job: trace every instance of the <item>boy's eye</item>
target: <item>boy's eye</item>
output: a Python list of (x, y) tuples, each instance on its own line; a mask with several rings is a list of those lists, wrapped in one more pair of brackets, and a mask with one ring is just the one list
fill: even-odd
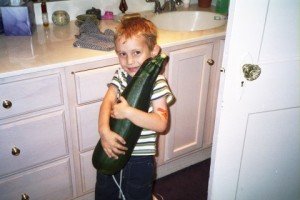
[(122, 52), (121, 53), (120, 51), (119, 56), (124, 57), (126, 56), (126, 53)]
[(141, 51), (135, 51), (134, 54), (137, 55), (141, 54)]

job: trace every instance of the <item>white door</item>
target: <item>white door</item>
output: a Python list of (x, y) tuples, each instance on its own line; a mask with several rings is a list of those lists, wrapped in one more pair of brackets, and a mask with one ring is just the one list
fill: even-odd
[[(232, 0), (230, 6), (228, 24), (223, 63), (226, 73), (222, 73), (215, 134), (214, 136), (208, 198), (216, 200), (230, 200), (234, 199), (245, 200), (262, 200), (280, 200), (284, 199), (291, 200), (300, 199), (300, 49), (300, 0)], [(256, 80), (250, 81), (246, 80), (242, 68), (243, 64), (255, 64), (261, 68), (261, 74)]]

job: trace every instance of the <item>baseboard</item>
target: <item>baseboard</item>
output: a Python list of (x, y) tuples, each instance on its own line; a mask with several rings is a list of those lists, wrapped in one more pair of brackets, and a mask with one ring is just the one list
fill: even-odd
[(179, 157), (168, 162), (167, 162), (164, 164), (157, 167), (156, 175), (156, 179), (160, 178), (180, 170), (197, 163), (205, 160), (211, 157), (211, 147), (209, 148), (203, 149), (181, 157)]
[(94, 192), (92, 192), (87, 194), (86, 194), (82, 196), (78, 197), (72, 200), (94, 200), (95, 198)]

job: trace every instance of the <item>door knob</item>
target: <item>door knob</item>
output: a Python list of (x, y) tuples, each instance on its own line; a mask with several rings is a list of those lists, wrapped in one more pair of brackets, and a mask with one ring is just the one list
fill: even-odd
[(251, 81), (255, 80), (259, 77), (261, 73), (261, 69), (258, 65), (250, 64), (244, 64), (242, 68), (244, 76), (247, 79), (245, 80)]
[(24, 200), (29, 200), (30, 198), (28, 194), (24, 193), (21, 195), (21, 199)]
[(213, 59), (208, 59), (207, 62), (210, 66), (214, 65), (214, 63), (215, 63)]
[(12, 106), (12, 102), (9, 100), (5, 100), (2, 102), (2, 106), (7, 109), (11, 108)]
[(12, 155), (17, 156), (20, 154), (20, 149), (16, 147), (13, 147), (12, 150)]

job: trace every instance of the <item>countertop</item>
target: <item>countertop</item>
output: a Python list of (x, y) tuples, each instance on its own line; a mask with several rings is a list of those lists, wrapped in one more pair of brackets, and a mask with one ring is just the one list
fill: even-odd
[[(72, 20), (67, 26), (58, 26), (50, 24), (49, 28), (45, 28), (42, 26), (37, 26), (36, 30), (32, 36), (10, 36), (0, 35), (0, 78), (24, 74), (25, 73), (35, 72), (43, 70), (58, 68), (88, 62), (97, 61), (109, 58), (114, 58), (116, 56), (114, 51), (101, 51), (74, 47), (75, 35), (78, 34), (78, 28)], [(172, 31), (158, 30), (158, 43), (162, 48), (209, 39), (225, 35), (226, 25), (220, 27), (208, 30), (188, 32), (176, 32)], [(118, 22), (113, 20), (101, 20), (99, 25), (101, 32), (108, 28), (114, 30), (114, 29)]]

